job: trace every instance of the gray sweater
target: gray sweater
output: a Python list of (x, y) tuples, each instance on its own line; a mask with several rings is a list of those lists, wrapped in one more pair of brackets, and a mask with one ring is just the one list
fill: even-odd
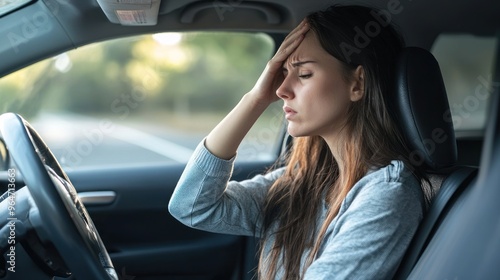
[[(315, 261), (306, 269), (304, 279), (318, 280), (323, 279), (391, 279), (395, 272), (423, 216), (424, 202), (422, 191), (418, 182), (401, 161), (392, 161), (390, 165), (380, 169), (371, 171), (355, 184), (344, 200), (337, 217), (330, 223)], [(211, 232), (252, 236), (261, 232), (262, 215), (260, 215), (263, 202), (270, 185), (283, 173), (284, 169), (279, 169), (241, 182), (229, 181), (233, 168), (234, 159), (224, 160), (215, 157), (201, 143), (195, 151), (178, 183), (169, 203), (169, 210), (172, 215), (187, 226)], [(326, 217), (327, 207), (323, 201), (322, 211), (317, 231)], [(281, 279), (283, 271), (278, 271), (276, 279)], [(268, 252), (269, 247), (265, 246), (264, 253)], [(302, 258), (303, 265), (307, 251)]]

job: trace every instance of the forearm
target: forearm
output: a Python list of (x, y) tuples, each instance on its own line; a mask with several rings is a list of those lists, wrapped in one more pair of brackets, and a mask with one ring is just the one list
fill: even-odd
[(171, 197), (168, 208), (171, 215), (187, 226), (203, 230), (220, 233), (252, 236), (256, 233), (259, 237), (261, 225), (261, 208), (269, 187), (283, 173), (282, 169), (263, 175), (258, 175), (249, 180), (229, 182), (233, 166), (234, 159), (228, 160), (222, 160), (210, 154), (203, 145), (199, 145), (195, 151), (180, 179)]
[(210, 132), (205, 141), (206, 148), (214, 155), (222, 159), (231, 159), (236, 153), (236, 151), (241, 142), (250, 129), (269, 104), (262, 102), (258, 102), (251, 94), (246, 94), (229, 114)]

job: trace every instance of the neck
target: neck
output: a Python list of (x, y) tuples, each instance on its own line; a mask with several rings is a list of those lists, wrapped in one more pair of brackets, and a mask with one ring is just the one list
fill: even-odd
[(339, 171), (339, 175), (344, 174), (344, 170), (345, 164), (342, 148), (344, 145), (345, 141), (347, 141), (346, 136), (340, 133), (333, 133), (330, 135), (326, 136), (322, 136), (322, 137), (325, 141), (329, 147), (330, 150), (334, 158), (338, 165)]

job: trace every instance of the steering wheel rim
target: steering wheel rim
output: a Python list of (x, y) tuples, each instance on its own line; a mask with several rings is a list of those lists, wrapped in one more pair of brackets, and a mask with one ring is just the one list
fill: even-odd
[(52, 243), (65, 262), (72, 274), (81, 279), (118, 279), (107, 251), (85, 207), (78, 197), (75, 189), (64, 171), (50, 150), (30, 124), (19, 115), (12, 113), (7, 113), (0, 116), (0, 131), (10, 155), (30, 192), (38, 210), (36, 215), (30, 216), (30, 221), (41, 239)]

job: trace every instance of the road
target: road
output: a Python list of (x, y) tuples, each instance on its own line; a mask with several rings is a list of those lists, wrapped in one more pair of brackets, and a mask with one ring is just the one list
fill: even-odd
[(198, 143), (202, 140), (205, 135), (195, 135), (166, 128), (159, 129), (151, 125), (143, 124), (129, 125), (119, 124), (108, 119), (101, 119), (91, 118), (79, 115), (69, 114), (62, 115), (42, 114), (37, 119), (30, 122), (46, 143), (64, 168), (72, 168), (86, 166), (134, 165), (144, 163), (164, 163), (175, 162), (186, 163)]

